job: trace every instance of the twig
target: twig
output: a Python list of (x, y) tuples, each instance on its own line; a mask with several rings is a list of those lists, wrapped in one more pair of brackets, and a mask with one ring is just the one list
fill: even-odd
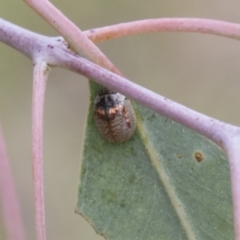
[(231, 23), (217, 20), (208, 19), (188, 18), (162, 18), (160, 19), (150, 19), (131, 22), (125, 23), (88, 30), (83, 32), (94, 42), (99, 42), (132, 35), (148, 33), (165, 32), (191, 32), (209, 34), (217, 35), (234, 39), (240, 40), (240, 24)]
[(43, 113), (44, 97), (47, 78), (48, 76), (49, 68), (45, 62), (40, 59), (36, 59), (34, 67), (33, 97), (32, 116), (32, 135), (33, 151), (32, 149), (33, 155), (33, 167), (34, 189), (35, 206), (36, 222), (36, 228), (37, 232), (38, 240), (46, 240), (45, 223), (44, 195), (43, 176)]
[(60, 35), (64, 37), (64, 38), (76, 52), (80, 55), (85, 54), (85, 56), (97, 64), (111, 71), (121, 75), (120, 71), (114, 66), (111, 62), (98, 48), (95, 44), (90, 41), (82, 31), (61, 12), (52, 4), (47, 0), (23, 0), (49, 23), (52, 27), (58, 31)]

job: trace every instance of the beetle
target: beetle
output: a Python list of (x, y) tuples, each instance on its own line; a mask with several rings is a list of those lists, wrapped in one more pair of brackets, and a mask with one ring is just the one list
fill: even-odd
[(135, 113), (131, 104), (130, 100), (123, 95), (117, 92), (107, 88), (103, 88), (96, 97), (94, 101), (94, 118), (96, 126), (101, 135), (106, 139), (111, 142), (123, 142), (129, 139), (133, 134), (136, 128), (136, 118)]

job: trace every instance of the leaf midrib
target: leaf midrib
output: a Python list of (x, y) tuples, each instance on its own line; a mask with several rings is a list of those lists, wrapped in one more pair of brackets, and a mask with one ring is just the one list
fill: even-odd
[[(178, 197), (174, 189), (169, 180), (169, 177), (166, 172), (165, 172), (160, 160), (159, 160), (149, 137), (148, 136), (147, 132), (142, 123), (141, 119), (138, 116), (137, 123), (137, 129), (140, 135), (142, 141), (144, 145), (148, 150), (147, 153), (152, 164), (156, 170), (160, 180), (162, 183), (166, 192), (175, 211), (179, 219), (180, 223), (184, 230), (188, 239), (195, 240), (197, 240), (191, 225), (189, 221), (187, 219), (187, 215), (183, 208), (178, 206), (184, 206)], [(135, 110), (136, 112), (136, 107)]]

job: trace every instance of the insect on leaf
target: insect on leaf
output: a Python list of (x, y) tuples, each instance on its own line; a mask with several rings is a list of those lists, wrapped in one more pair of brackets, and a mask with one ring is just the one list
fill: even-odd
[(91, 97), (85, 132), (85, 139), (82, 157), (77, 211), (88, 220), (97, 232), (110, 240), (132, 240), (137, 239), (156, 240), (160, 239), (171, 240), (195, 239), (200, 240), (215, 239), (219, 240), (234, 239), (229, 168), (225, 155), (214, 143), (177, 123), (152, 111), (138, 104), (133, 103), (137, 118), (137, 130), (130, 139), (122, 143), (110, 143), (100, 135), (94, 123), (93, 110), (93, 102), (100, 89), (100, 85), (90, 82)]

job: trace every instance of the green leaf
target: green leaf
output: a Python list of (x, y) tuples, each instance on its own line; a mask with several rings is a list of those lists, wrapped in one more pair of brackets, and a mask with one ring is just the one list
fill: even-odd
[(100, 88), (97, 84), (90, 82), (91, 99), (87, 121), (85, 140), (83, 150), (77, 211), (89, 221), (98, 233), (111, 240), (132, 240), (137, 239), (156, 240), (160, 239), (167, 240), (193, 239), (204, 240), (212, 239), (223, 240), (234, 239), (229, 168), (225, 155), (214, 143), (190, 130), (134, 102), (138, 124), (137, 130), (131, 139), (121, 144), (109, 143), (100, 136), (94, 124), (93, 113), (93, 101)]

